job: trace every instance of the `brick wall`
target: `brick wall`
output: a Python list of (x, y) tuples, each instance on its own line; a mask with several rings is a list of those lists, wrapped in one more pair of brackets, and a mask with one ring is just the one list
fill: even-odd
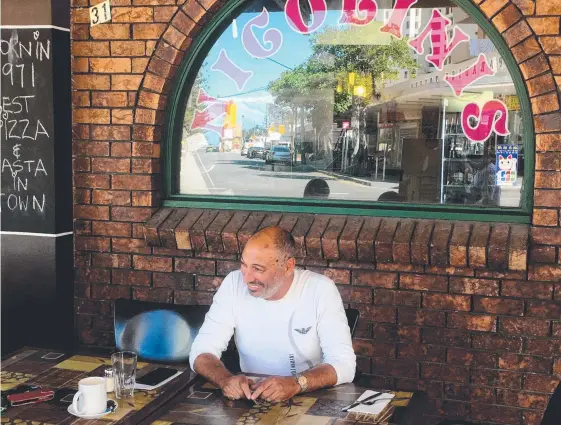
[(240, 249), (256, 228), (277, 223), (295, 233), (300, 249), (299, 265), (329, 275), (338, 285), (345, 302), (360, 308), (362, 315), (355, 343), (360, 368), (373, 384), (404, 389), (424, 389), (444, 416), (459, 416), (481, 422), (503, 424), (538, 424), (550, 393), (561, 376), (561, 116), (558, 94), (561, 76), (560, 0), (490, 0), (475, 2), (504, 37), (519, 65), (531, 98), (536, 132), (536, 163), (532, 227), (371, 218), (189, 210), (159, 210), (161, 138), (164, 111), (177, 68), (198, 30), (222, 4), (212, 0), (112, 0), (112, 23), (89, 28), (87, 8), (98, 0), (72, 0), (73, 130), (75, 221), (75, 291), (76, 333), (80, 343), (112, 345), (112, 300), (121, 297), (188, 304), (209, 303), (222, 278), (236, 267)]

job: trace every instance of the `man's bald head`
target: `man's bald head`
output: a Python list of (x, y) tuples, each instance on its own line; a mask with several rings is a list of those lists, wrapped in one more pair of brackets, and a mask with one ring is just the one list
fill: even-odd
[(245, 246), (241, 258), (241, 273), (251, 295), (269, 300), (279, 300), (286, 294), (292, 283), (294, 276), (295, 262), (295, 244), (294, 239), (290, 233), (278, 227), (267, 227), (254, 234)]
[(294, 258), (296, 253), (295, 241), (291, 233), (277, 226), (271, 226), (262, 229), (257, 232), (249, 239), (248, 244), (258, 244), (265, 248), (276, 248), (281, 258), (285, 261), (291, 258)]

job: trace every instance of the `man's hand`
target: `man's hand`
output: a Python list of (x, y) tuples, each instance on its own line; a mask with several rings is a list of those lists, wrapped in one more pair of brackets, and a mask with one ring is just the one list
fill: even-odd
[(236, 375), (227, 378), (221, 381), (219, 385), (225, 397), (234, 400), (244, 398), (250, 399), (251, 397), (250, 385), (254, 385), (255, 383), (244, 375)]
[(257, 397), (270, 402), (276, 402), (288, 400), (300, 392), (300, 386), (294, 377), (283, 377), (274, 376), (265, 379), (253, 388), (253, 394), (251, 394), (251, 399), (256, 401)]

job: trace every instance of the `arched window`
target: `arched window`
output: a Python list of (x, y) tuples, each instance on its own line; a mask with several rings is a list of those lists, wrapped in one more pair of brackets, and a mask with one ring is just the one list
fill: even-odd
[(532, 193), (533, 129), (527, 93), (507, 45), (470, 1), (422, 0), (375, 0), (358, 2), (351, 0), (267, 0), (233, 1), (222, 8), (193, 44), (181, 68), (172, 96), (166, 131), (166, 204), (273, 210), (489, 220), (528, 222)]

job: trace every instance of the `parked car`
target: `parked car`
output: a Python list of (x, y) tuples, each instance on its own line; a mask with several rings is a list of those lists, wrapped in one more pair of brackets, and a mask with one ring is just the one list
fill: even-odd
[(206, 152), (219, 152), (219, 150), (218, 146), (214, 145), (209, 145), (208, 147), (207, 145)]
[(267, 153), (265, 160), (266, 163), (279, 163), (292, 164), (292, 156), (289, 148), (284, 146), (273, 146)]
[(246, 156), (248, 152), (248, 148), (247, 145), (244, 144), (240, 152), (241, 156)]
[(250, 147), (247, 153), (247, 157), (253, 159), (257, 158), (264, 159), (265, 157), (264, 148), (262, 147)]

